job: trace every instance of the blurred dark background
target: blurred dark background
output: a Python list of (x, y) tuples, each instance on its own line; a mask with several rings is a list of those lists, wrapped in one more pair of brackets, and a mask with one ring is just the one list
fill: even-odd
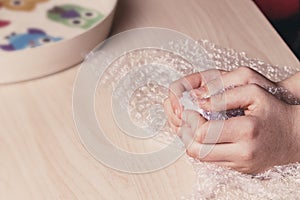
[(300, 16), (299, 12), (300, 6), (300, 0), (253, 0), (265, 15), (277, 31), (290, 48), (292, 50), (299, 60), (300, 56)]

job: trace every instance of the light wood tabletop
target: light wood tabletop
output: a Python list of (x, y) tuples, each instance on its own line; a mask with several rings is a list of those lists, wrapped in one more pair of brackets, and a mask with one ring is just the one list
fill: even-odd
[[(81, 143), (74, 124), (72, 113), (72, 94), (74, 81), (78, 67), (74, 67), (61, 72), (35, 80), (0, 86), (0, 199), (93, 199), (178, 199), (183, 195), (189, 194), (195, 181), (194, 174), (192, 167), (183, 157), (170, 166), (156, 172), (141, 175), (121, 173), (104, 166), (96, 160), (88, 153)], [(142, 0), (120, 0), (116, 13), (112, 34), (133, 28), (150, 26), (170, 28), (184, 33), (196, 39), (207, 39), (222, 46), (246, 52), (250, 57), (259, 58), (273, 65), (286, 66), (299, 66), (298, 60), (283, 41), (251, 0)]]

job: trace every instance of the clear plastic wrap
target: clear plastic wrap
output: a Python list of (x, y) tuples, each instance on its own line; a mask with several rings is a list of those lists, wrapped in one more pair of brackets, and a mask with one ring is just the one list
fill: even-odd
[[(125, 107), (129, 103), (129, 112), (132, 119), (138, 126), (149, 127), (151, 131), (160, 127), (165, 123), (165, 117), (161, 104), (167, 96), (167, 88), (169, 83), (185, 75), (203, 70), (203, 65), (207, 69), (215, 68), (226, 70), (232, 70), (241, 66), (249, 67), (257, 71), (273, 81), (280, 81), (296, 73), (299, 70), (291, 67), (283, 67), (273, 66), (257, 59), (248, 58), (245, 53), (239, 53), (231, 49), (222, 48), (214, 44), (207, 41), (199, 41), (194, 46), (191, 44), (171, 44), (176, 51), (183, 53), (190, 52), (190, 58), (202, 58), (199, 62), (203, 64), (198, 68), (174, 54), (155, 49), (146, 49), (127, 55), (117, 61), (126, 63), (127, 64), (117, 63), (113, 64), (111, 69), (111, 75), (116, 81), (121, 78), (125, 72), (119, 73), (114, 68), (120, 66), (127, 66), (130, 74), (125, 76), (125, 79), (118, 83), (115, 89), (115, 95), (129, 98), (123, 102)], [(187, 157), (187, 160), (194, 168), (197, 179), (192, 194), (182, 197), (182, 199), (280, 199), (297, 199), (300, 195), (300, 163), (295, 163), (283, 166), (276, 166), (269, 170), (263, 173), (255, 175), (248, 175), (242, 174), (236, 171), (220, 167), (213, 164), (200, 162), (196, 159)], [(265, 88), (278, 98), (292, 104), (300, 104), (299, 100), (293, 97), (288, 91), (283, 88)], [(167, 126), (160, 129), (160, 133), (154, 138), (158, 141), (167, 143), (175, 137)], [(142, 68), (130, 71), (132, 65), (139, 65), (140, 61)], [(142, 82), (143, 87), (135, 90)], [(177, 148), (183, 148), (179, 142)], [(106, 76), (107, 81), (112, 79)], [(197, 49), (201, 47), (205, 50)], [(182, 50), (183, 46), (187, 48)], [(148, 63), (145, 68), (145, 63)]]
[[(91, 74), (101, 76), (99, 85), (106, 86), (112, 91), (112, 107), (114, 107), (114, 103), (121, 107), (123, 112), (128, 112), (131, 122), (136, 126), (151, 133), (155, 132), (153, 139), (166, 144), (170, 144), (176, 137), (166, 124), (166, 116), (162, 107), (163, 102), (168, 95), (168, 90), (169, 84), (179, 78), (192, 73), (214, 68), (226, 70), (231, 70), (243, 66), (249, 67), (257, 71), (273, 81), (279, 81), (288, 77), (296, 73), (299, 69), (288, 67), (283, 67), (273, 66), (257, 59), (248, 58), (246, 54), (237, 52), (231, 49), (222, 48), (206, 40), (196, 41), (190, 40), (177, 40), (173, 42), (163, 43), (162, 48), (152, 47), (138, 48), (129, 52), (124, 48), (125, 53), (122, 55), (114, 55), (115, 47), (110, 49), (112, 52), (104, 52), (98, 49), (90, 55), (85, 63), (86, 67), (93, 70)], [(242, 174), (236, 171), (224, 168), (208, 163), (204, 163), (186, 156), (187, 160), (194, 168), (197, 177), (192, 194), (182, 197), (182, 199), (290, 199), (296, 199), (300, 197), (300, 163), (295, 163), (283, 166), (276, 166), (269, 170), (260, 174), (252, 175), (248, 175)], [(271, 93), (278, 97), (278, 98), (291, 104), (300, 104), (300, 102), (287, 91), (283, 88), (265, 88)], [(162, 41), (170, 41), (170, 32), (162, 30), (158, 33), (165, 34)], [(134, 37), (134, 42), (144, 44), (145, 38)], [(178, 140), (174, 147), (184, 149), (183, 145)], [(89, 145), (102, 152), (101, 145), (93, 145)], [(123, 43), (113, 41), (105, 45), (111, 44), (120, 45)], [(94, 152), (94, 156), (100, 160), (101, 157)], [(87, 136), (81, 137), (90, 139), (93, 135)], [(111, 63), (105, 60), (115, 60)], [(146, 33), (153, 29), (147, 29)], [(149, 44), (154, 43), (150, 39)], [(127, 47), (128, 43), (122, 46)], [(160, 40), (156, 43), (160, 45)], [(82, 99), (82, 94), (78, 96)], [(86, 147), (90, 147), (87, 142)], [(77, 105), (81, 105), (80, 101)]]

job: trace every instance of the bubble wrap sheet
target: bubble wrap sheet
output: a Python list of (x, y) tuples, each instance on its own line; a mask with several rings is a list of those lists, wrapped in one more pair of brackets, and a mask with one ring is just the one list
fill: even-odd
[[(295, 163), (283, 166), (276, 166), (260, 174), (254, 175), (245, 175), (233, 170), (227, 169), (208, 163), (204, 163), (188, 157), (189, 162), (193, 165), (197, 178), (196, 184), (194, 186), (193, 193), (181, 199), (271, 199), (300, 199), (300, 163)], [(261, 60), (248, 58), (244, 52), (240, 53), (233, 50), (220, 47), (207, 41), (199, 41), (214, 62), (218, 69), (231, 70), (243, 66), (249, 67), (257, 71), (273, 81), (280, 81), (296, 73), (300, 69), (297, 69), (285, 66), (283, 67), (273, 66), (262, 61)], [(278, 98), (292, 104), (300, 104), (299, 100), (295, 98), (286, 90), (282, 88), (266, 88), (267, 90)]]
[[(165, 52), (155, 49), (147, 49), (131, 52), (118, 58), (108, 69), (103, 76), (102, 83), (108, 82), (111, 83), (114, 90), (114, 96), (118, 97), (122, 97), (121, 104), (128, 109), (129, 114), (133, 122), (139, 126), (144, 127), (150, 127), (151, 131), (161, 131), (154, 139), (166, 143), (175, 137), (167, 126), (161, 127), (165, 121), (165, 117), (162, 106), (162, 102), (168, 96), (167, 92), (168, 84), (184, 75), (186, 75), (203, 70), (204, 65), (206, 69), (213, 68), (227, 70), (231, 70), (241, 66), (247, 66), (257, 71), (273, 81), (279, 81), (288, 77), (296, 73), (299, 70), (291, 67), (281, 67), (273, 66), (257, 59), (248, 58), (246, 54), (237, 52), (231, 49), (222, 48), (208, 41), (198, 41), (196, 45), (186, 43), (182, 44), (170, 44), (173, 48), (173, 53), (169, 52)], [(263, 173), (255, 175), (248, 175), (242, 174), (236, 171), (224, 168), (208, 163), (204, 163), (194, 159), (187, 157), (187, 161), (193, 166), (197, 177), (192, 194), (183, 196), (182, 199), (282, 199), (300, 199), (300, 163), (295, 163), (283, 166), (276, 166), (269, 170)], [(300, 102), (291, 96), (287, 91), (282, 88), (267, 88), (268, 91), (291, 104), (299, 104)], [(187, 60), (195, 60), (200, 66), (191, 65)], [(185, 54), (188, 59), (186, 60), (176, 54)], [(178, 144), (178, 148), (182, 148), (182, 144)]]

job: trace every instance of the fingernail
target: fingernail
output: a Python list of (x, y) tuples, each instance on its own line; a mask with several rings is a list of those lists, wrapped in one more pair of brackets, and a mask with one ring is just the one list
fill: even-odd
[(190, 96), (193, 98), (197, 99), (198, 98), (200, 94), (198, 90), (196, 89), (190, 91)]
[(181, 113), (179, 109), (177, 107), (175, 110), (175, 115), (179, 118), (181, 118)]
[(198, 103), (201, 105), (202, 105), (208, 102), (208, 98), (200, 98), (202, 99), (198, 99)]
[(201, 97), (207, 99), (211, 97), (211, 95), (210, 95), (207, 93), (205, 94)]
[(199, 87), (197, 90), (201, 93), (205, 93), (206, 92), (206, 88), (202, 86), (203, 87)]
[(201, 87), (198, 89), (200, 93), (200, 97), (205, 98), (207, 98), (209, 95), (207, 89), (205, 87)]

